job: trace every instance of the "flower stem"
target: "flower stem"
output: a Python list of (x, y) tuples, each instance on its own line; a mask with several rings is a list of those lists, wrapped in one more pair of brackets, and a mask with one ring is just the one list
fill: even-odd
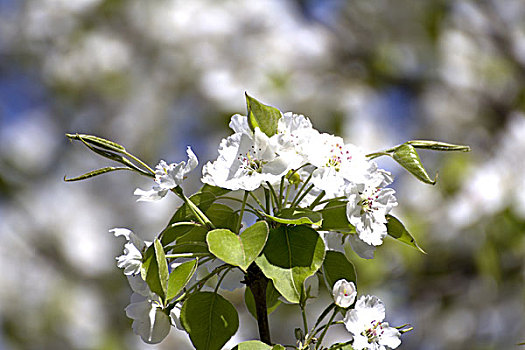
[(239, 234), (240, 234), (240, 230), (242, 225), (242, 221), (246, 205), (246, 202), (248, 197), (249, 191), (247, 191), (245, 190), (244, 196), (242, 202), (238, 223), (236, 228), (236, 232)]
[(268, 186), (273, 199), (275, 200), (275, 204), (277, 205), (278, 211), (281, 211), (282, 207), (281, 206), (281, 202), (280, 202), (278, 197), (275, 192), (275, 191), (271, 185), (267, 180), (266, 183)]
[(209, 219), (200, 209), (200, 208), (187, 197), (185, 195), (182, 190), (183, 189), (179, 186), (176, 187), (171, 190), (180, 197), (195, 215), (201, 224), (205, 225), (206, 226), (211, 229), (215, 229), (214, 225)]
[(315, 349), (319, 349), (320, 346), (325, 335), (328, 330), (328, 329), (336, 315), (339, 309), (335, 308), (327, 324), (326, 324), (322, 333), (318, 340), (317, 344)]

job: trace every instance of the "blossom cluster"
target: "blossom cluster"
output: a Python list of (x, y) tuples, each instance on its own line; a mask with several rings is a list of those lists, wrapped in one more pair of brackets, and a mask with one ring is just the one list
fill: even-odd
[(313, 186), (298, 205), (304, 207), (309, 206), (323, 192), (324, 199), (343, 198), (348, 201), (346, 211), (349, 223), (353, 225), (359, 238), (366, 246), (362, 251), (382, 244), (383, 238), (387, 235), (386, 216), (397, 203), (393, 188), (385, 188), (394, 180), (390, 173), (378, 167), (375, 161), (367, 158), (365, 152), (355, 145), (346, 142), (340, 137), (320, 132), (313, 127), (308, 117), (289, 112), (282, 115), (277, 124), (277, 132), (271, 136), (266, 135), (259, 127), (250, 128), (248, 117), (234, 114), (229, 125), (234, 133), (220, 142), (218, 159), (213, 162), (208, 162), (203, 168), (202, 182), (215, 186), (232, 190), (240, 190), (253, 191), (260, 187), (278, 186), (282, 177), (292, 172), (300, 176), (298, 182), (310, 180)]

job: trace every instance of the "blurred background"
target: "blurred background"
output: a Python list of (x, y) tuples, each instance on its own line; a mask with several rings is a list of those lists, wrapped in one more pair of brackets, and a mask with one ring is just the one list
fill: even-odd
[[(160, 232), (179, 203), (172, 197), (156, 203), (135, 203), (134, 188), (150, 188), (151, 181), (131, 173), (113, 173), (78, 183), (63, 183), (63, 175), (75, 176), (110, 163), (65, 139), (65, 132), (89, 133), (115, 140), (153, 166), (162, 158), (172, 163), (185, 159), (185, 147), (190, 144), (202, 163), (184, 185), (188, 194), (198, 189), (200, 166), (216, 157), (219, 140), (230, 133), (226, 124), (233, 113), (245, 113), (244, 91), (273, 106), (309, 116), (318, 130), (335, 133), (371, 152), (413, 139), (431, 139), (471, 145), (472, 153), (420, 153), (430, 174), (440, 173), (435, 187), (416, 181), (388, 159), (380, 159), (380, 165), (397, 175), (394, 184), (400, 204), (395, 211), (428, 254), (387, 239), (372, 262), (355, 257), (360, 294), (376, 294), (387, 304), (387, 319), (393, 326), (411, 322), (415, 329), (403, 337), (402, 349), (519, 349), (525, 338), (525, 4), (522, 0), (451, 1), (319, 0), (192, 1), (176, 0), (0, 0), (0, 267), (0, 349), (190, 349), (186, 334), (173, 330), (162, 344), (149, 347), (133, 334), (124, 310), (132, 293), (114, 258), (122, 252), (123, 241), (107, 232), (114, 227), (127, 227), (147, 239)], [(271, 317), (274, 341), (293, 343), (293, 328), (282, 334), (280, 324), (294, 325), (297, 309), (284, 304)], [(245, 315), (236, 342), (256, 336), (256, 322)], [(242, 293), (229, 295), (242, 310)], [(330, 335), (349, 339), (343, 329)]]

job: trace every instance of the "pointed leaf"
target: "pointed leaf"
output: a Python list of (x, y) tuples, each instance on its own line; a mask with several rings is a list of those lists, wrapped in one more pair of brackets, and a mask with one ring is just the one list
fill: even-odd
[(279, 344), (277, 344), (273, 346), (272, 349), (273, 350), (286, 350), (285, 347)]
[(254, 340), (250, 341), (247, 341), (239, 344), (235, 346), (232, 350), (272, 350), (272, 346), (266, 344), (260, 341)]
[(79, 140), (93, 145), (101, 148), (120, 153), (126, 152), (126, 149), (121, 145), (109, 140), (92, 135), (80, 134), (66, 134), (67, 137), (72, 140)]
[(202, 229), (206, 230), (206, 228), (200, 224), (195, 222), (187, 221), (183, 221), (179, 222), (175, 222), (169, 225), (160, 233), (159, 237), (163, 246), (166, 246), (174, 241), (180, 237), (188, 233), (192, 230), (202, 230)]
[(66, 178), (66, 176), (65, 175), (63, 181), (70, 182), (84, 180), (93, 177), (104, 174), (110, 172), (121, 170), (131, 170), (130, 168), (120, 167), (103, 167), (105, 168), (98, 169), (73, 178)]
[(413, 237), (406, 229), (404, 226), (398, 219), (391, 215), (386, 215), (387, 223), (387, 231), (389, 235), (397, 240), (413, 247), (417, 249), (422, 253), (427, 254), (422, 248), (421, 249)]
[(309, 224), (320, 225), (322, 221), (322, 215), (319, 213), (309, 209), (297, 208), (298, 209), (286, 208), (281, 211), (277, 217), (264, 214), (267, 217), (273, 221), (284, 224), (295, 225)]
[(339, 200), (330, 200), (321, 211), (323, 219), (321, 230), (326, 231), (332, 231), (346, 233), (355, 233), (355, 227), (349, 223), (346, 213), (347, 202)]
[(395, 160), (418, 179), (423, 182), (434, 185), (436, 181), (431, 179), (422, 164), (418, 154), (413, 146), (406, 143), (396, 147), (392, 155), (393, 159)]
[(353, 282), (357, 285), (356, 278), (356, 274), (354, 266), (345, 256), (343, 253), (335, 251), (327, 251), (323, 264), (323, 274), (329, 287), (329, 291), (331, 292), (335, 283), (339, 280), (342, 279)]
[(282, 113), (278, 109), (261, 103), (252, 97), (245, 93), (246, 99), (248, 117), (248, 121), (251, 129), (254, 130), (258, 126), (263, 133), (270, 137), (277, 133), (278, 120), (282, 117)]
[(197, 350), (220, 350), (223, 346), (237, 331), (239, 324), (239, 320), (237, 312), (233, 305), (219, 294), (210, 292), (198, 292), (191, 295), (184, 304), (181, 311), (181, 321), (183, 326), (188, 333), (193, 344)]
[(154, 242), (155, 253), (159, 276), (159, 281), (161, 282), (162, 292), (161, 297), (166, 295), (168, 276), (169, 278), (169, 272), (164, 250), (162, 245), (158, 239), (155, 239)]
[(195, 272), (197, 268), (197, 259), (185, 262), (178, 266), (170, 273), (168, 281), (166, 299), (169, 300), (173, 298), (178, 295), (187, 284)]
[(323, 240), (315, 230), (306, 226), (281, 226), (270, 230), (268, 240), (262, 254), (255, 261), (266, 277), (270, 278), (281, 295), (285, 297), (289, 302), (295, 303), (299, 303), (304, 281), (321, 267), (325, 253), (325, 246)]
[[(279, 299), (280, 295), (278, 291), (275, 288), (272, 281), (270, 280), (267, 285), (266, 290), (266, 302), (268, 315), (275, 311), (281, 303)], [(246, 306), (251, 315), (257, 320), (255, 300), (250, 288), (245, 288), (245, 293), (244, 298)]]
[(248, 267), (262, 251), (267, 240), (269, 231), (268, 224), (264, 221), (260, 221), (244, 230), (239, 236), (227, 229), (217, 229), (209, 232), (206, 239), (209, 247), (210, 252), (220, 259), (229, 264), (240, 267), (243, 271), (247, 271)]
[[(141, 276), (147, 283), (151, 291), (155, 293), (161, 297), (161, 299), (165, 300), (165, 295), (168, 276), (168, 269), (162, 246), (157, 240), (152, 244), (150, 245), (144, 254), (141, 270)], [(164, 255), (164, 261), (161, 260)]]
[(416, 148), (427, 149), (437, 151), (458, 151), (467, 152), (472, 151), (470, 147), (466, 145), (459, 145), (451, 144), (443, 142), (436, 141), (422, 140), (414, 140), (406, 142)]

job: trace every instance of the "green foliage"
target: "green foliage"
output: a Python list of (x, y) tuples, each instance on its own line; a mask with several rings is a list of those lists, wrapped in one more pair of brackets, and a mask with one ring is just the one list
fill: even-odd
[(64, 175), (64, 181), (69, 182), (71, 182), (83, 180), (110, 172), (122, 170), (131, 170), (130, 168), (124, 167), (103, 167), (105, 168), (98, 169), (73, 178), (68, 178)]
[(264, 133), (269, 137), (277, 133), (277, 129), (278, 121), (281, 118), (282, 114), (279, 110), (275, 108), (261, 103), (252, 97), (245, 93), (246, 98), (247, 110), (248, 121), (251, 129), (254, 130), (257, 126)]
[(254, 261), (264, 248), (268, 235), (269, 230), (268, 225), (265, 221), (260, 221), (244, 230), (239, 236), (228, 229), (217, 229), (209, 232), (207, 236), (207, 241), (210, 252), (223, 261), (231, 265), (240, 267), (243, 271), (247, 271), (249, 265)]
[[(280, 295), (278, 291), (276, 290), (272, 281), (270, 280), (267, 285), (266, 290), (266, 299), (267, 311), (269, 315), (282, 303), (279, 299)], [(249, 288), (245, 288), (245, 292), (244, 296), (245, 304), (248, 310), (253, 317), (257, 319), (255, 300), (253, 294)]]
[(353, 225), (350, 224), (347, 218), (346, 211), (347, 201), (337, 200), (334, 199), (329, 201), (321, 211), (323, 219), (321, 230), (328, 231), (332, 231), (346, 233), (355, 233), (355, 229)]
[(208, 292), (198, 292), (192, 294), (186, 301), (183, 306), (181, 312), (181, 321), (183, 326), (188, 333), (193, 344), (197, 350), (220, 350), (223, 346), (237, 331), (239, 324), (239, 320), (237, 312), (234, 306), (220, 295), (216, 293)]
[(166, 298), (167, 284), (169, 272), (164, 250), (159, 240), (155, 239), (153, 243), (146, 251), (143, 260), (141, 272), (142, 277), (147, 283), (152, 292), (158, 294), (165, 302)]
[(316, 230), (310, 228), (305, 226), (280, 226), (270, 230), (268, 240), (261, 256), (256, 259), (256, 263), (263, 272), (265, 276), (272, 280), (276, 288), (280, 293), (284, 297), (290, 302), (295, 303), (299, 303), (304, 281), (321, 267), (325, 253), (325, 246), (323, 241)]
[(194, 274), (197, 268), (197, 260), (196, 259), (189, 261), (185, 262), (178, 266), (173, 270), (169, 276), (167, 287), (167, 292), (166, 299), (169, 300), (173, 298), (178, 295), (187, 284), (191, 278)]
[(347, 259), (343, 253), (334, 251), (327, 251), (324, 261), (323, 260), (322, 270), (330, 291), (332, 290), (334, 285), (338, 280), (343, 279), (354, 282), (357, 285), (355, 268), (353, 264)]
[(456, 151), (467, 152), (471, 151), (471, 147), (464, 145), (459, 145), (451, 144), (443, 142), (436, 141), (420, 140), (412, 140), (405, 143), (412, 145), (412, 146), (416, 148), (427, 149), (437, 151)]
[(417, 152), (413, 146), (406, 143), (397, 147), (396, 148), (392, 155), (393, 159), (395, 160), (408, 171), (418, 179), (423, 182), (434, 185), (437, 179), (432, 180), (424, 168)]
[(404, 226), (398, 219), (391, 215), (386, 215), (387, 223), (387, 231), (389, 235), (399, 241), (404, 243), (417, 249), (421, 252), (427, 254), (417, 243), (413, 237), (406, 229)]
[(221, 228), (228, 229), (234, 231), (236, 230), (237, 223), (239, 222), (239, 215), (233, 209), (226, 205), (218, 203), (212, 203), (209, 207), (205, 212), (206, 215), (215, 226), (217, 228)]

